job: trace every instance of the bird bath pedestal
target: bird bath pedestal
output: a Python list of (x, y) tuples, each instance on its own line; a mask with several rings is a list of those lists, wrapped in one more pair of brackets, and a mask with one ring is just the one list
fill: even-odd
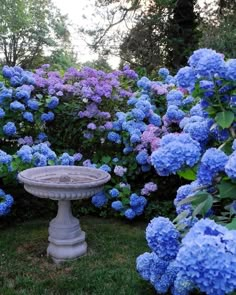
[(49, 229), (49, 244), (47, 250), (47, 255), (51, 257), (56, 264), (64, 261), (75, 259), (87, 253), (87, 244), (85, 240), (85, 232), (81, 230), (80, 224), (79, 220), (72, 215), (71, 206), (71, 200), (75, 200), (88, 198), (99, 192), (103, 189), (103, 185), (110, 180), (110, 176), (108, 173), (98, 169), (78, 166), (50, 166), (48, 167), (40, 167), (28, 169), (19, 173), (18, 178), (20, 182), (24, 183), (25, 190), (36, 197), (47, 198), (58, 201), (58, 212), (56, 217), (50, 222)]

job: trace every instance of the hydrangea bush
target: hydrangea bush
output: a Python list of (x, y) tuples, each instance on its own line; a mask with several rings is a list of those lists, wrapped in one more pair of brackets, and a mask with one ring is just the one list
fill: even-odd
[[(170, 292), (175, 295), (184, 295), (196, 290), (212, 295), (229, 294), (235, 290), (236, 275), (235, 271), (236, 255), (236, 203), (235, 199), (236, 179), (236, 124), (235, 120), (236, 102), (236, 59), (225, 60), (223, 55), (209, 49), (199, 49), (193, 53), (188, 62), (188, 66), (181, 68), (174, 77), (164, 68), (160, 69), (153, 81), (146, 77), (138, 78), (137, 74), (126, 65), (122, 70), (109, 73), (89, 68), (78, 69), (70, 68), (63, 74), (50, 71), (50, 65), (45, 65), (31, 73), (18, 67), (3, 67), (0, 85), (0, 176), (3, 183), (17, 183), (17, 172), (30, 167), (52, 165), (80, 165), (99, 168), (112, 174), (112, 178), (103, 191), (92, 197), (92, 204), (100, 210), (109, 210), (116, 216), (123, 216), (131, 221), (145, 212), (151, 200), (155, 198), (164, 178), (169, 183), (173, 175), (178, 175), (180, 179), (185, 179), (186, 183), (178, 188), (174, 200), (177, 216), (173, 222), (164, 217), (154, 218), (147, 227), (146, 238), (152, 253), (145, 253), (137, 258), (137, 269), (141, 276), (152, 284), (158, 293), (163, 294)], [(1, 190), (0, 195), (0, 216), (8, 214), (13, 204), (13, 198)]]
[[(168, 292), (172, 294), (190, 294), (194, 289), (207, 294), (229, 294), (236, 290), (236, 276), (235, 269), (236, 253), (235, 244), (236, 240), (235, 171), (235, 97), (235, 60), (225, 61), (223, 55), (209, 49), (201, 49), (194, 52), (188, 62), (190, 66), (180, 69), (174, 78), (176, 86), (185, 94), (181, 97), (180, 93), (172, 90), (167, 95), (167, 112), (164, 116), (175, 119), (182, 132), (180, 135), (176, 134), (166, 135), (161, 139), (162, 145), (151, 156), (152, 162), (158, 174), (166, 175), (177, 173), (193, 182), (179, 187), (174, 203), (178, 215), (173, 224), (169, 219), (161, 217), (153, 219), (146, 230), (146, 238), (149, 246), (153, 252), (143, 254), (137, 258), (137, 270), (144, 279), (150, 281), (159, 294), (164, 294)], [(188, 134), (194, 142), (194, 149), (186, 148), (186, 152), (182, 151), (187, 142), (181, 147), (179, 140), (184, 134)], [(184, 101), (189, 100), (192, 105), (191, 109), (187, 111)], [(176, 106), (171, 117), (168, 111), (172, 103)], [(184, 162), (189, 153), (196, 161)], [(171, 143), (170, 147), (175, 153), (169, 153), (168, 147), (162, 152), (162, 148)], [(169, 256), (169, 249), (173, 246), (172, 257)], [(186, 112), (184, 116), (180, 115), (182, 111)], [(168, 230), (163, 235), (163, 228)], [(225, 226), (218, 225), (217, 221)], [(197, 155), (195, 149), (198, 148)], [(207, 219), (209, 217), (214, 220)]]

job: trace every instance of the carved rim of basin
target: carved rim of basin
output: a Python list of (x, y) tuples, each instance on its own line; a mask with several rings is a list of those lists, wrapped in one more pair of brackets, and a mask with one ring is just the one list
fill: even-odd
[(37, 167), (28, 169), (23, 171), (18, 174), (18, 178), (20, 182), (24, 183), (25, 190), (35, 196), (42, 198), (48, 198), (56, 200), (73, 200), (85, 198), (88, 198), (100, 191), (105, 183), (109, 181), (111, 176), (107, 172), (94, 168), (79, 166), (63, 166), (59, 165), (55, 166)]
[(40, 186), (50, 188), (69, 188), (90, 188), (99, 186), (104, 184), (110, 180), (110, 175), (105, 171), (94, 168), (79, 166), (63, 166), (59, 165), (57, 166), (52, 166), (31, 168), (26, 170), (19, 173), (18, 176), (19, 181), (25, 184), (35, 186)]

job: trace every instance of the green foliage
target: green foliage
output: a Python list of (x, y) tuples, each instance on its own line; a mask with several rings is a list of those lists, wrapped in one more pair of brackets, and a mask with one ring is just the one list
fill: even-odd
[(219, 126), (221, 126), (223, 128), (229, 128), (234, 121), (235, 117), (234, 113), (231, 111), (222, 111), (224, 112), (220, 112), (216, 114), (215, 120)]
[(196, 169), (188, 168), (185, 169), (178, 172), (178, 174), (179, 176), (187, 180), (195, 180), (196, 178)]
[(219, 190), (219, 198), (221, 199), (225, 199), (230, 198), (228, 199), (236, 200), (236, 184), (231, 182), (225, 181), (221, 181), (221, 183), (217, 186)]
[(67, 28), (67, 20), (65, 16), (61, 15), (59, 11), (54, 6), (51, 0), (1, 0), (0, 21), (0, 49), (4, 54), (3, 64), (13, 66), (17, 64), (29, 69), (36, 66), (35, 61), (40, 60), (43, 55), (43, 50), (47, 48), (48, 49), (56, 48), (62, 43), (64, 47), (69, 41), (69, 32)]

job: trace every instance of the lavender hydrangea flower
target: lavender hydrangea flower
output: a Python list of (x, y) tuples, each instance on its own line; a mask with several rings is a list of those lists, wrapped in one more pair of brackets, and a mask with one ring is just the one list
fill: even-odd
[(122, 166), (116, 165), (114, 169), (114, 173), (118, 176), (123, 177), (123, 175), (127, 172), (127, 168), (126, 168)]

